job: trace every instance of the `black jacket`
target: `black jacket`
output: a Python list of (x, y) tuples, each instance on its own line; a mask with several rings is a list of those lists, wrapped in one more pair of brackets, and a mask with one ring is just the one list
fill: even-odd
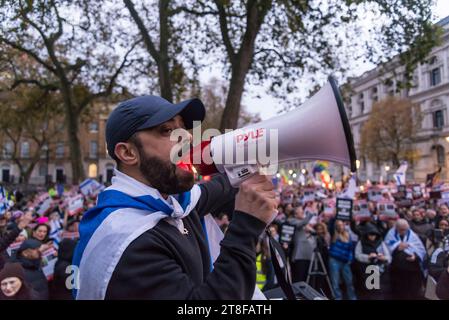
[(19, 235), (21, 231), (18, 226), (14, 223), (8, 232), (6, 232), (0, 236), (0, 270), (2, 269), (4, 265), (10, 258), (7, 253), (6, 251), (10, 244), (12, 244)]
[(24, 269), (25, 273), (25, 280), (29, 285), (36, 293), (36, 300), (49, 300), (49, 294), (48, 283), (47, 279), (40, 266), (41, 260), (33, 260), (27, 259), (19, 255), (16, 259), (21, 264)]
[(50, 286), (50, 298), (53, 300), (73, 300), (72, 291), (66, 287), (66, 283), (67, 277), (71, 274), (66, 272), (68, 266), (72, 265), (72, 261), (77, 241), (70, 239), (64, 239), (59, 243), (58, 254), (58, 259), (55, 264), (54, 271), (53, 280)]
[(442, 272), (437, 284), (436, 291), (436, 295), (437, 295), (439, 299), (445, 300), (449, 300), (449, 274), (447, 270), (443, 272)]
[(109, 283), (105, 299), (250, 299), (254, 291), (256, 280), (256, 244), (259, 236), (265, 228), (265, 223), (254, 217), (242, 212), (234, 212), (232, 220), (221, 244), (221, 252), (215, 263), (212, 273), (207, 242), (202, 227), (200, 218), (209, 213), (218, 213), (226, 206), (233, 202), (237, 190), (232, 188), (226, 177), (219, 175), (207, 183), (200, 185), (202, 192), (197, 207), (182, 221), (189, 234), (183, 235), (173, 226), (162, 220), (152, 229), (144, 233), (131, 243), (125, 251), (115, 269)]

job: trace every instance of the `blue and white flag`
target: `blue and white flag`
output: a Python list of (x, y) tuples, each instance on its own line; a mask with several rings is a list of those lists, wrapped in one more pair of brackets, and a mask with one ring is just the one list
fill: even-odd
[(4, 186), (0, 186), (0, 215), (3, 215), (6, 211), (8, 206), (7, 204), (8, 202), (5, 191), (3, 187)]
[(394, 175), (394, 178), (397, 185), (405, 185), (406, 179), (406, 172), (408, 167), (408, 163), (405, 161), (403, 161), (398, 169)]
[(419, 257), (421, 262), (423, 261), (426, 254), (425, 248), (422, 242), (416, 233), (409, 229), (401, 241), (401, 239), (395, 227), (392, 227), (388, 232), (385, 238), (385, 242), (387, 245), (391, 253), (398, 247), (401, 242), (404, 242), (410, 245), (408, 248), (404, 249), (404, 252), (409, 255), (416, 254), (417, 257)]
[[(157, 190), (146, 185), (115, 169), (115, 175), (112, 179), (112, 185), (99, 194), (97, 206), (84, 214), (79, 227), (80, 239), (74, 254), (73, 264), (79, 268), (75, 293), (77, 299), (104, 299), (109, 282), (116, 266), (129, 244), (145, 232), (156, 226), (158, 222), (164, 219), (169, 223), (175, 226), (181, 232), (185, 231), (182, 219), (187, 216), (195, 207), (201, 195), (201, 188), (197, 184), (188, 192), (181, 194), (177, 197), (173, 196), (164, 199)], [(204, 227), (210, 251), (212, 263), (218, 257), (220, 249), (219, 243), (224, 236), (212, 217), (205, 216)]]

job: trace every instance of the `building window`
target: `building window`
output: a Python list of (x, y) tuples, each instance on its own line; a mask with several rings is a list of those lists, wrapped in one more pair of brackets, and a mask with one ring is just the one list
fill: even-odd
[(96, 178), (97, 176), (97, 165), (93, 163), (89, 165), (88, 170), (89, 178)]
[(365, 108), (364, 102), (362, 101), (360, 101), (360, 114), (364, 114)]
[(377, 93), (378, 91), (377, 87), (373, 87), (372, 89), (371, 96), (373, 101), (376, 102), (378, 101), (378, 97)]
[(441, 80), (441, 75), (440, 68), (436, 68), (432, 70), (431, 69), (430, 76), (430, 84), (431, 86), (435, 86), (439, 84), (440, 84)]
[(91, 133), (95, 133), (98, 132), (98, 122), (92, 122), (90, 123), (89, 124), (89, 130)]
[(21, 158), (29, 158), (30, 154), (30, 146), (29, 142), (25, 142), (27, 141), (23, 142), (22, 141), (21, 148)]
[(11, 142), (6, 142), (3, 147), (2, 154), (3, 158), (6, 159), (10, 159), (12, 157), (13, 153), (13, 143)]
[(56, 145), (56, 158), (63, 158), (64, 156), (64, 143), (62, 142), (58, 142)]
[(98, 145), (97, 141), (91, 141), (90, 144), (90, 153), (89, 151), (90, 158), (96, 158), (98, 154)]
[(39, 167), (39, 176), (44, 177), (46, 176), (47, 172), (47, 166), (42, 164)]
[(433, 113), (434, 127), (435, 128), (442, 128), (444, 125), (444, 121), (443, 110), (438, 110)]
[(441, 145), (437, 145), (439, 146), (436, 146), (436, 150), (437, 162), (439, 166), (444, 167), (445, 167), (445, 149)]

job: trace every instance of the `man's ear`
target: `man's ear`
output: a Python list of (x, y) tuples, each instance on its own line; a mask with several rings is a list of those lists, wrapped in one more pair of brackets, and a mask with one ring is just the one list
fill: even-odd
[(133, 144), (124, 142), (120, 142), (115, 145), (114, 151), (116, 156), (120, 161), (123, 164), (129, 166), (133, 166), (138, 164), (139, 160), (139, 154), (136, 147)]

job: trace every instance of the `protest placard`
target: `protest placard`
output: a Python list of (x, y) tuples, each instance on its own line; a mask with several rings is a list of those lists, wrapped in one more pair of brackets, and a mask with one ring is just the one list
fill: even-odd
[(55, 264), (57, 260), (57, 251), (53, 248), (49, 248), (49, 249), (43, 252), (42, 255), (41, 264), (42, 270), (44, 274), (47, 278), (47, 280), (51, 280), (53, 279), (54, 269)]
[(335, 198), (331, 198), (333, 199), (327, 199), (323, 200), (323, 214), (326, 216), (334, 216), (335, 214), (335, 210), (336, 202)]
[(37, 210), (37, 214), (41, 216), (45, 215), (50, 209), (52, 204), (52, 200), (48, 195), (39, 205), (38, 209)]
[(87, 179), (81, 183), (79, 187), (81, 193), (85, 196), (93, 196), (97, 195), (104, 189), (104, 185), (101, 184), (97, 181), (93, 179)]
[(377, 209), (379, 213), (379, 219), (383, 221), (395, 219), (399, 218), (396, 210), (396, 206), (394, 202), (389, 200), (384, 200), (377, 203)]
[(368, 189), (368, 200), (370, 201), (377, 202), (382, 200), (383, 198), (381, 191), (381, 189), (376, 187), (372, 187)]
[(340, 220), (349, 221), (352, 219), (352, 215), (353, 201), (352, 199), (337, 198), (336, 203), (336, 219)]
[(73, 232), (63, 231), (60, 236), (61, 239), (70, 239), (75, 240), (79, 239), (79, 232)]
[(372, 215), (368, 207), (368, 204), (366, 200), (356, 200), (355, 202), (354, 200), (353, 212), (353, 216), (356, 221), (365, 221), (370, 220)]
[(280, 243), (282, 244), (287, 243), (285, 244), (290, 244), (292, 241), (293, 235), (295, 231), (295, 226), (288, 223), (283, 223), (281, 226), (279, 240)]
[(10, 245), (9, 246), (6, 251), (11, 258), (15, 258), (16, 257), (16, 253), (17, 251), (20, 247), (23, 242), (23, 241), (21, 242), (15, 242)]
[(303, 196), (302, 199), (303, 203), (310, 202), (314, 201), (315, 199), (315, 189), (309, 188), (305, 188), (303, 192)]
[(70, 198), (68, 202), (68, 214), (71, 216), (75, 215), (83, 211), (84, 209), (84, 200), (82, 196), (81, 195), (77, 195), (77, 196)]

